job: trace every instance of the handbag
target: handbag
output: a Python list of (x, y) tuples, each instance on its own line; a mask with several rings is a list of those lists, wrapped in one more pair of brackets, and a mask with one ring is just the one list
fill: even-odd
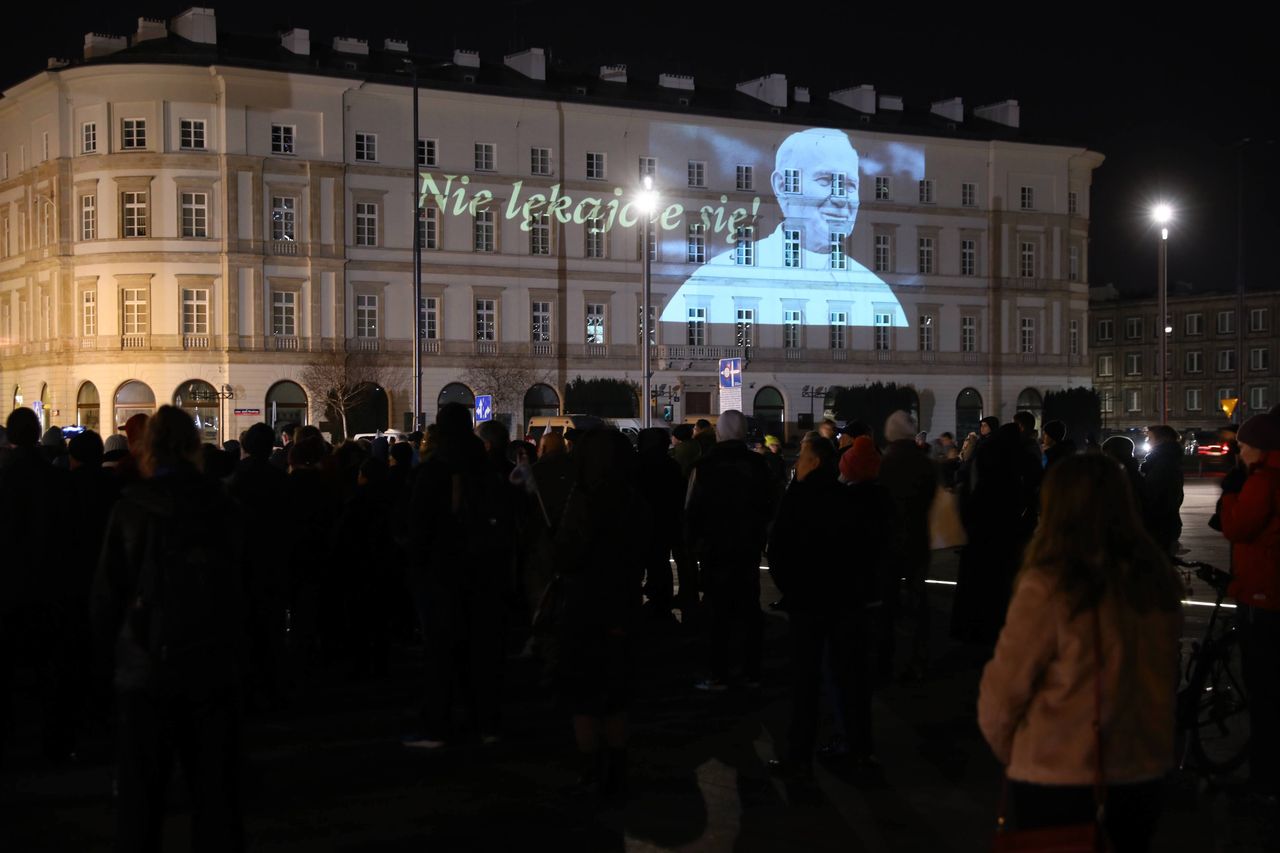
[(1105, 830), (1103, 826), (1106, 790), (1104, 780), (1101, 722), (1102, 680), (1103, 659), (1102, 655), (1100, 617), (1095, 608), (1094, 619), (1095, 656), (1096, 660), (1094, 733), (1095, 739), (1096, 761), (1093, 787), (1096, 812), (1093, 820), (1083, 823), (1023, 830), (1010, 830), (1006, 828), (1008, 778), (1006, 774), (1002, 787), (996, 833), (992, 848), (995, 853), (1098, 853), (1109, 849)]
[(935, 550), (957, 548), (967, 544), (967, 536), (958, 507), (958, 496), (940, 484), (936, 488), (929, 514), (930, 549)]

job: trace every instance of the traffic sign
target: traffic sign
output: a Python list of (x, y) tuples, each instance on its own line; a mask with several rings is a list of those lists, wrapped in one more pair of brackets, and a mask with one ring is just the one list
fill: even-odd
[(1230, 420), (1233, 415), (1239, 401), (1239, 398), (1225, 398), (1220, 401), (1222, 410)]
[(723, 390), (742, 386), (742, 358), (727, 358), (719, 360), (719, 387)]
[(483, 423), (493, 420), (493, 399), (492, 395), (478, 395), (475, 399), (474, 415), (476, 423)]

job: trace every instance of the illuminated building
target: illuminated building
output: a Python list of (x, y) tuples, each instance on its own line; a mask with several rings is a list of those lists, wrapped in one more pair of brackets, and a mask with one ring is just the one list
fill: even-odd
[[(493, 389), (458, 387), (480, 359), (502, 359), (546, 378), (527, 398), (496, 401), (517, 423), (559, 405), (565, 384), (579, 375), (639, 380), (641, 246), (632, 201), (642, 173), (653, 173), (660, 196), (653, 266), (656, 406), (672, 403), (676, 420), (717, 411), (716, 358), (745, 355), (744, 409), (795, 428), (824, 408), (820, 389), (886, 380), (917, 388), (923, 427), (933, 433), (973, 424), (981, 413), (1010, 417), (1021, 394), (1090, 383), (1086, 340), (1089, 186), (1099, 153), (1021, 140), (1016, 101), (972, 109), (956, 98), (917, 108), (867, 86), (813, 94), (777, 74), (720, 91), (675, 74), (637, 81), (620, 65), (587, 73), (555, 66), (536, 48), (490, 63), (462, 50), (440, 63), (409, 53), (405, 42), (313, 44), (306, 29), (266, 38), (218, 33), (213, 10), (193, 8), (169, 22), (142, 19), (132, 38), (86, 35), (84, 60), (59, 62), (5, 92), (0, 104), (0, 392), (41, 409), (46, 423), (109, 423), (179, 396), (227, 439), (258, 419), (324, 421), (326, 413), (298, 385), (305, 366), (351, 352), (387, 377), (353, 432), (377, 422), (403, 428), (411, 406), (413, 193), (425, 190), (421, 323), (425, 407)], [(821, 198), (853, 199), (857, 219), (802, 215), (784, 222), (781, 205), (813, 198), (819, 177), (774, 161), (784, 140), (814, 127), (844, 132), (856, 154), (851, 172), (821, 175)], [(753, 280), (706, 291), (718, 257)], [(798, 270), (826, 263), (824, 290), (796, 288)], [(416, 68), (422, 120), (416, 147), (411, 131), (411, 79)], [(881, 295), (841, 290), (857, 268)]]

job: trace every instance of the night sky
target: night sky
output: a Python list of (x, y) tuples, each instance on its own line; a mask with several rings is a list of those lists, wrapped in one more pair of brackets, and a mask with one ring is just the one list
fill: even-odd
[[(1171, 233), (1169, 281), (1201, 291), (1235, 289), (1238, 236), (1243, 236), (1243, 278), (1249, 290), (1280, 287), (1268, 258), (1277, 228), (1276, 110), (1280, 103), (1274, 59), (1277, 49), (1261, 24), (1246, 34), (1201, 27), (1165, 32), (1104, 26), (1109, 15), (1067, 6), (1052, 24), (1027, 10), (1001, 17), (1006, 28), (1025, 17), (1025, 28), (992, 30), (983, 24), (937, 19), (923, 8), (896, 7), (922, 28), (908, 29), (901, 20), (852, 14), (853, 3), (772, 4), (781, 17), (774, 21), (749, 20), (738, 4), (656, 3), (626, 4), (529, 2), (447, 3), (424, 0), (416, 3), (359, 3), (359, 17), (259, 3), (213, 3), (222, 30), (270, 32), (308, 26), (314, 42), (343, 34), (370, 39), (407, 38), (414, 53), (448, 55), (454, 47), (479, 49), (486, 60), (533, 45), (549, 50), (550, 58), (589, 66), (625, 62), (633, 79), (666, 71), (695, 74), (700, 82), (728, 85), (769, 73), (786, 73), (791, 84), (808, 85), (817, 99), (826, 91), (864, 83), (920, 103), (960, 95), (969, 107), (1013, 97), (1020, 101), (1025, 138), (1089, 146), (1108, 158), (1094, 174), (1090, 281), (1134, 294), (1155, 292), (1155, 239), (1147, 212), (1156, 199), (1170, 200), (1178, 214)], [(0, 52), (0, 85), (11, 85), (43, 68), (47, 56), (79, 57), (85, 31), (133, 34), (138, 16), (170, 18), (188, 7), (185, 3), (48, 2), (20, 27), (7, 27)]]

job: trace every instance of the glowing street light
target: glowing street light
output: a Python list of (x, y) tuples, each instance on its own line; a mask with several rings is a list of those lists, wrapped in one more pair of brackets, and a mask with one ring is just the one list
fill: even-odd
[(642, 213), (642, 299), (641, 322), (642, 384), (642, 426), (649, 429), (652, 425), (650, 326), (651, 279), (650, 233), (652, 226), (653, 213), (657, 209), (659, 194), (654, 188), (652, 175), (644, 175), (642, 181), (643, 188), (637, 199), (637, 206)]
[(1157, 328), (1163, 328), (1164, 332), (1159, 338), (1157, 356), (1157, 372), (1160, 380), (1159, 403), (1161, 414), (1161, 423), (1168, 423), (1167, 342), (1166, 336), (1172, 333), (1172, 327), (1168, 325), (1167, 294), (1167, 264), (1168, 226), (1174, 216), (1171, 205), (1162, 202), (1155, 205), (1152, 210), (1152, 219), (1160, 228), (1160, 240), (1158, 250), (1158, 313)]

